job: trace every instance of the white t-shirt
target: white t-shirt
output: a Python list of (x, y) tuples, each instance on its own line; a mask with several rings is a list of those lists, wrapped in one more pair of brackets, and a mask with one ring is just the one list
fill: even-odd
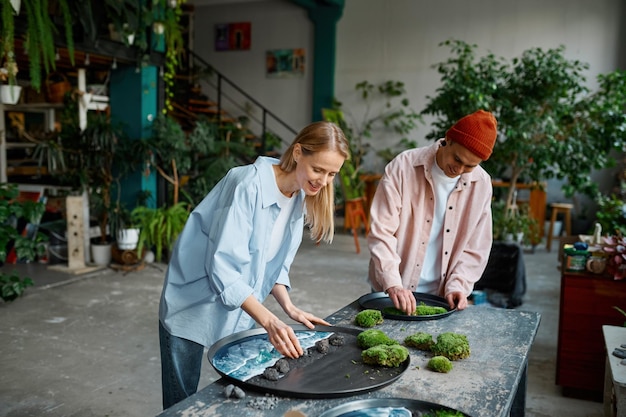
[(453, 178), (446, 176), (435, 160), (433, 165), (432, 172), (435, 200), (431, 231), (427, 247), (420, 279), (416, 291), (424, 293), (434, 294), (438, 293), (439, 281), (441, 274), (442, 250), (443, 237), (442, 233), (448, 197), (456, 186), (459, 178), (458, 176)]
[(268, 251), (268, 260), (272, 260), (277, 254), (282, 243), (291, 213), (293, 209), (295, 199), (284, 195), (279, 189), (278, 198), (278, 205), (281, 209), (280, 213), (277, 218), (273, 228)]

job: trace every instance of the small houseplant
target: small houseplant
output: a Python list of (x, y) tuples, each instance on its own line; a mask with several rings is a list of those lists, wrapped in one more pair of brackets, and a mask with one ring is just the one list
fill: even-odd
[[(351, 200), (363, 198), (365, 190), (365, 184), (361, 176), (365, 173), (363, 167), (365, 157), (373, 148), (371, 140), (380, 129), (390, 133), (401, 136), (400, 142), (401, 150), (416, 146), (407, 136), (417, 126), (417, 122), (421, 121), (420, 115), (413, 111), (406, 96), (406, 91), (402, 82), (389, 80), (376, 85), (366, 81), (355, 84), (355, 90), (357, 97), (365, 106), (364, 114), (358, 116), (345, 109), (342, 102), (335, 100), (331, 109), (322, 109), (324, 120), (337, 124), (343, 131), (350, 145), (350, 159), (345, 161), (340, 173), (341, 187), (344, 200)], [(387, 164), (400, 150), (388, 148), (377, 151), (377, 155)]]
[(611, 275), (614, 280), (623, 280), (626, 276), (626, 238), (619, 231), (617, 234), (603, 237), (602, 249), (608, 256), (606, 268), (607, 273)]
[(615, 194), (605, 195), (599, 193), (596, 199), (598, 206), (595, 216), (596, 216), (596, 222), (600, 224), (604, 232), (608, 234), (618, 233), (621, 235), (626, 235), (626, 203)]
[(140, 232), (136, 251), (141, 254), (144, 248), (154, 248), (155, 254), (155, 259), (158, 263), (170, 255), (176, 240), (182, 231), (189, 216), (189, 205), (185, 202), (179, 202), (173, 205), (154, 208), (139, 205), (132, 210), (132, 216), (133, 222), (139, 226)]
[(19, 100), (22, 87), (16, 84), (16, 76), (18, 72), (18, 67), (16, 62), (9, 57), (7, 61), (3, 63), (3, 65), (0, 69), (0, 102), (7, 104), (16, 104)]
[[(45, 253), (45, 244), (47, 237), (39, 231), (33, 236), (25, 236), (18, 232), (16, 225), (18, 219), (24, 219), (30, 223), (38, 223), (45, 210), (45, 206), (42, 202), (19, 201), (19, 191), (16, 185), (4, 183), (0, 185), (0, 267), (6, 260), (11, 242), (16, 252), (17, 258), (32, 261)], [(14, 271), (7, 273), (0, 271), (0, 297), (6, 302), (12, 301), (21, 296), (26, 288), (33, 285), (33, 281), (28, 277), (21, 277)]]

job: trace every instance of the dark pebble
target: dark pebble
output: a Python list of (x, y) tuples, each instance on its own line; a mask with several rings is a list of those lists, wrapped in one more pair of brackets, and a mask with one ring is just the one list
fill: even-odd
[(246, 395), (244, 391), (239, 387), (235, 386), (233, 392), (234, 396), (239, 399), (241, 399), (245, 398)]
[(345, 342), (344, 337), (343, 335), (335, 334), (332, 335), (328, 338), (330, 345), (337, 346), (342, 346), (344, 343)]
[(325, 354), (328, 353), (329, 349), (329, 343), (328, 339), (322, 339), (324, 340), (317, 341), (315, 345), (319, 353)]
[(290, 368), (289, 363), (286, 359), (282, 358), (276, 362), (275, 367), (280, 373), (284, 374), (288, 372), (289, 372)]
[(267, 367), (263, 373), (263, 376), (267, 379), (273, 381), (277, 381), (279, 378), (279, 374), (278, 370), (272, 367), (268, 368)]

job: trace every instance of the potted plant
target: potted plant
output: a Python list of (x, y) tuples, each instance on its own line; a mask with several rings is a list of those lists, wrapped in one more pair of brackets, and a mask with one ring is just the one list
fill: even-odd
[[(19, 219), (23, 219), (32, 224), (38, 223), (45, 210), (45, 205), (41, 202), (36, 202), (27, 200), (21, 201), (19, 197), (19, 190), (15, 184), (0, 183), (0, 267), (5, 263), (10, 245), (15, 249), (17, 258), (32, 261), (45, 253), (45, 244), (47, 237), (42, 233), (37, 231), (34, 236), (25, 236), (17, 230), (16, 224)], [(25, 288), (33, 285), (32, 279), (28, 277), (20, 277), (18, 273), (14, 271), (7, 273), (0, 271), (0, 298), (7, 302), (13, 301), (24, 293)]]
[[(83, 157), (83, 167), (89, 179), (90, 206), (98, 221), (100, 236), (92, 241), (92, 248), (101, 246), (109, 253), (108, 261), (104, 258), (103, 262), (110, 261), (110, 247), (116, 236), (120, 223), (124, 221), (124, 213), (121, 207), (115, 204), (112, 198), (117, 176), (116, 165), (120, 143), (126, 140), (122, 127), (114, 123), (107, 114), (103, 113), (90, 114), (86, 129), (81, 134), (81, 153)], [(111, 215), (116, 213), (116, 209), (118, 214), (115, 218), (115, 222), (112, 226), (109, 221)]]
[(16, 84), (15, 78), (18, 72), (18, 65), (13, 61), (7, 60), (0, 69), (0, 86), (0, 102), (6, 104), (16, 104), (19, 100), (21, 93), (22, 87)]
[[(383, 129), (401, 136), (400, 143), (405, 150), (416, 145), (406, 137), (413, 129), (417, 127), (416, 123), (421, 120), (420, 116), (410, 108), (403, 82), (397, 81), (388, 81), (375, 85), (367, 81), (356, 84), (355, 88), (358, 98), (365, 103), (365, 113), (360, 118), (343, 109), (343, 103), (336, 99), (332, 109), (323, 109), (322, 113), (325, 120), (335, 123), (342, 129), (350, 145), (350, 159), (345, 162), (340, 173), (340, 187), (345, 201), (360, 199), (364, 198), (365, 184), (362, 177), (365, 173), (363, 168), (364, 158), (372, 148), (371, 139), (377, 130)], [(387, 149), (377, 151), (377, 155), (384, 159), (385, 163), (392, 159), (400, 150)]]
[(617, 71), (598, 77), (600, 87), (595, 93), (589, 94), (584, 73), (589, 64), (564, 58), (564, 46), (547, 50), (531, 48), (509, 62), (490, 54), (477, 59), (475, 55), (476, 46), (460, 41), (449, 40), (442, 44), (451, 48), (454, 57), (435, 65), (441, 76), (442, 83), (434, 96), (430, 97), (422, 114), (436, 117), (432, 131), (426, 136), (431, 139), (443, 137), (448, 127), (461, 117), (478, 109), (493, 111), (498, 121), (498, 138), (491, 157), (481, 165), (495, 178), (510, 178), (510, 186), (506, 204), (512, 205), (516, 181), (537, 182), (552, 178), (568, 180), (562, 188), (568, 197), (580, 192), (593, 198), (597, 185), (590, 180), (590, 170), (612, 166), (611, 149), (622, 149), (626, 141), (623, 132), (626, 127), (626, 114), (622, 111), (626, 105), (626, 72)]
[(133, 222), (139, 226), (140, 230), (139, 238), (136, 251), (141, 254), (144, 248), (154, 248), (155, 260), (159, 262), (168, 257), (172, 250), (178, 236), (182, 231), (189, 216), (190, 211), (189, 206), (186, 202), (179, 202), (170, 206), (163, 206), (158, 208), (154, 208), (143, 206), (138, 206), (133, 209), (131, 214)]
[(603, 232), (608, 235), (618, 234), (622, 235), (626, 235), (626, 203), (614, 194), (606, 195), (598, 194), (596, 201), (598, 205), (596, 213), (596, 222), (599, 223)]
[(516, 242), (520, 244), (536, 242), (536, 235), (538, 232), (538, 222), (529, 215), (527, 205), (520, 208), (515, 207), (515, 209), (507, 208), (505, 200), (495, 200), (492, 204), (492, 220), (493, 224), (492, 231), (494, 241)]
[(626, 276), (626, 238), (620, 233), (617, 234), (603, 237), (602, 249), (607, 255), (606, 272), (613, 277), (614, 280), (623, 280)]

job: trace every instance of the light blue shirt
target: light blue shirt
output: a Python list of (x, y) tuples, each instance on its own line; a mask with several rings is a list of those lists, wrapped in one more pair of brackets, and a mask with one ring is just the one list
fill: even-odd
[(273, 228), (280, 211), (277, 201), (279, 192), (272, 166), (279, 163), (277, 159), (266, 157), (259, 157), (254, 164), (232, 168), (193, 211), (177, 241), (170, 259), (160, 302), (159, 317), (163, 325), (172, 335), (190, 340), (208, 347), (225, 336), (254, 327), (255, 321), (239, 307), (250, 294), (262, 303), (277, 283), (290, 287), (288, 271), (302, 241), (304, 192), (294, 195), (295, 203), (283, 235), (283, 242), (276, 256), (268, 260), (268, 251)]

